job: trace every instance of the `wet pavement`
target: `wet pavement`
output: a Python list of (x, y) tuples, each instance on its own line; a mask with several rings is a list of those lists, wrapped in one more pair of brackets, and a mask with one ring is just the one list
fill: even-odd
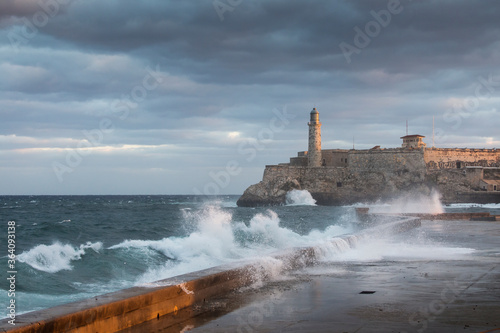
[(422, 227), (404, 234), (384, 239), (372, 239), (354, 249), (326, 259), (317, 265), (290, 274), (259, 288), (249, 288), (209, 302), (200, 310), (198, 315), (170, 328), (161, 328), (161, 323), (150, 323), (147, 329), (153, 332), (265, 332), (489, 332), (500, 331), (500, 222), (456, 221), (422, 221)]

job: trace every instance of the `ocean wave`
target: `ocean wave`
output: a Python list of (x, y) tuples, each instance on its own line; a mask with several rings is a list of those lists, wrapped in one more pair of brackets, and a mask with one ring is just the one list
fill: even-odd
[(82, 244), (78, 247), (75, 247), (69, 244), (61, 244), (60, 242), (56, 242), (50, 245), (38, 245), (28, 251), (22, 253), (17, 257), (19, 261), (25, 263), (38, 270), (50, 273), (55, 273), (62, 270), (71, 270), (72, 268), (71, 261), (80, 260), (82, 256), (86, 253), (86, 250), (91, 249), (97, 253), (102, 247), (102, 242), (97, 242), (93, 243), (89, 242)]
[(112, 250), (125, 249), (133, 251), (131, 255), (153, 251), (161, 253), (170, 259), (159, 265), (153, 265), (143, 274), (138, 279), (137, 283), (142, 284), (157, 280), (212, 267), (218, 265), (242, 260), (261, 259), (273, 252), (293, 246), (306, 246), (349, 232), (350, 229), (338, 226), (329, 226), (322, 231), (314, 229), (305, 235), (301, 235), (287, 228), (280, 225), (280, 219), (277, 213), (272, 210), (256, 214), (251, 218), (248, 224), (238, 221), (233, 221), (233, 215), (219, 206), (209, 205), (200, 210), (194, 211), (183, 211), (185, 223), (196, 226), (192, 233), (184, 237), (169, 237), (158, 240), (126, 240), (108, 248)]

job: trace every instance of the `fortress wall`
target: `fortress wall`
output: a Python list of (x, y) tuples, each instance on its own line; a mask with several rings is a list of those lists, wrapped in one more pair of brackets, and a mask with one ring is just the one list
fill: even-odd
[(499, 168), (485, 169), (484, 170), (484, 179), (495, 179), (499, 180), (500, 178), (500, 166)]
[(433, 148), (424, 150), (424, 159), (428, 170), (448, 169), (457, 168), (464, 168), (467, 166), (500, 167), (500, 150), (488, 149), (462, 149)]
[[(321, 156), (322, 166), (332, 167), (347, 167), (348, 155), (348, 150), (338, 149), (322, 149), (321, 152)], [(290, 165), (293, 166), (304, 166), (302, 167), (308, 166), (307, 152), (298, 152), (297, 157), (290, 157)]]
[(407, 149), (385, 149), (383, 150), (355, 150), (349, 151), (348, 164), (350, 171), (356, 172), (365, 171), (372, 171), (389, 172), (397, 174), (402, 171), (416, 171), (425, 172), (424, 154), (422, 149), (409, 150)]
[(481, 179), (483, 179), (484, 175), (484, 170), (485, 169), (472, 167), (473, 168), (467, 168), (466, 171), (466, 178), (468, 182), (469, 185), (475, 188), (479, 188), (479, 184)]
[(324, 165), (326, 166), (341, 167), (347, 167), (348, 154), (348, 150), (332, 149), (328, 149), (326, 150), (322, 150), (322, 161), (324, 161)]
[(332, 192), (337, 190), (337, 183), (344, 181), (346, 172), (346, 168), (334, 167), (318, 167), (316, 168), (307, 168), (302, 181), (303, 188), (308, 190), (311, 192)]
[(283, 178), (287, 178), (298, 179), (302, 177), (305, 173), (306, 167), (299, 166), (283, 165), (267, 165), (265, 168), (263, 178), (263, 182), (271, 182), (276, 179)]
[(308, 160), (306, 156), (299, 156), (297, 157), (291, 157), (290, 160), (290, 166), (297, 166), (306, 167), (307, 165)]
[(317, 192), (325, 192), (332, 191), (337, 188), (337, 182), (343, 182), (347, 173), (347, 169), (339, 167), (301, 167), (286, 165), (268, 165), (265, 169), (263, 179), (263, 183), (272, 183), (279, 179), (295, 179), (299, 181), (304, 189), (305, 189)]
[(316, 168), (307, 168), (307, 169), (304, 175), (306, 179), (313, 178), (321, 179), (325, 180), (338, 179), (343, 179), (346, 173), (346, 169), (345, 168), (337, 167), (318, 167)]

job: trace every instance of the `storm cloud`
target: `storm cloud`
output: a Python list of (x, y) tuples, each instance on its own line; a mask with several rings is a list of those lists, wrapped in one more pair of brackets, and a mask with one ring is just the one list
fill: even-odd
[(31, 0), (5, 0), (0, 5), (0, 186), (2, 194), (192, 194), (216, 184), (218, 193), (241, 193), (247, 186), (260, 180), (265, 165), (285, 162), (298, 151), (307, 149), (307, 119), (312, 106), (319, 108), (324, 148), (346, 148), (397, 147), (409, 121), (410, 134), (425, 135), (427, 144), (432, 146), (432, 123), (435, 118), (435, 146), (440, 147), (499, 147), (500, 55), (500, 3), (493, 1), (413, 1), (409, 0), (361, 1), (235, 1)]

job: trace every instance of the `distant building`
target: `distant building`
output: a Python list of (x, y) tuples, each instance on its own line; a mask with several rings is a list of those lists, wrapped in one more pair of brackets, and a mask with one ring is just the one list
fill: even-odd
[(480, 182), (480, 186), (482, 190), (489, 191), (500, 191), (500, 180), (496, 179), (481, 179)]
[(403, 141), (402, 148), (413, 149), (419, 149), (426, 146), (422, 139), (426, 137), (425, 136), (419, 135), (407, 135), (400, 138), (404, 140)]

